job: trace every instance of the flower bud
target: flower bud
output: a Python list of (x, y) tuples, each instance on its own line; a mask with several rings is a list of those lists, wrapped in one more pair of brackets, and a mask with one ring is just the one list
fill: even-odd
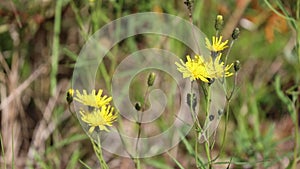
[(232, 33), (232, 37), (234, 41), (235, 40), (239, 37), (240, 32), (239, 28), (235, 28)]
[(234, 63), (234, 68), (235, 72), (239, 71), (240, 67), (240, 61), (238, 60), (237, 59)]
[(72, 103), (74, 94), (74, 90), (73, 89), (69, 89), (67, 93), (66, 99), (68, 103), (68, 104)]
[(140, 102), (136, 102), (135, 105), (135, 109), (138, 111), (140, 111), (142, 107), (141, 103)]
[(148, 86), (153, 86), (156, 76), (157, 75), (153, 72), (151, 72), (148, 77), (148, 81), (147, 82)]
[(213, 115), (209, 115), (209, 120), (212, 121), (213, 121), (215, 116)]
[(223, 115), (224, 111), (223, 109), (219, 109), (218, 112), (219, 117), (220, 116)]
[(207, 80), (209, 80), (208, 84), (209, 86), (213, 84), (215, 82), (215, 78), (210, 78)]
[(187, 7), (190, 11), (192, 7), (192, 2), (190, 0), (186, 0), (185, 2), (184, 0), (184, 3)]
[(217, 15), (215, 22), (215, 28), (217, 31), (221, 29), (222, 29), (224, 23), (223, 16), (221, 15)]

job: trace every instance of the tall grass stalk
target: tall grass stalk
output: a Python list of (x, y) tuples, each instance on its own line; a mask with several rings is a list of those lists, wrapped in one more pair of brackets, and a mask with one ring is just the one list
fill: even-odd
[(1, 148), (2, 152), (1, 150), (2, 156), (2, 157), (4, 165), (4, 169), (6, 169), (6, 161), (4, 148), (2, 136), (1, 131), (0, 133), (0, 138)]
[(12, 139), (11, 143), (12, 145), (11, 144), (12, 157), (12, 161), (11, 164), (12, 162), (11, 166), (12, 164), (12, 169), (15, 169), (15, 161), (14, 146), (14, 129), (12, 126)]
[[(102, 2), (101, 0), (99, 1), (94, 1), (90, 3), (91, 13), (91, 21), (92, 33), (95, 33), (99, 28), (100, 30), (101, 23), (102, 13), (101, 9), (102, 11), (101, 5), (102, 7)], [(99, 66), (100, 70), (101, 73), (105, 82), (105, 83), (107, 90), (107, 91), (111, 91), (111, 87), (110, 80), (111, 79), (106, 67), (105, 66), (103, 62), (101, 62)]]
[(55, 93), (57, 83), (56, 74), (57, 76), (58, 66), (58, 61), (59, 56), (60, 44), (59, 36), (61, 28), (61, 20), (62, 8), (63, 0), (58, 0), (56, 1), (55, 14), (54, 29), (53, 42), (52, 49), (52, 53), (51, 60), (52, 58), (51, 67), (50, 82), (51, 90), (51, 94), (54, 95)]

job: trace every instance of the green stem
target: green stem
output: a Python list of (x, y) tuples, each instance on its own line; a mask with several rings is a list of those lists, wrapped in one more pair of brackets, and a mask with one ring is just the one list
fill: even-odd
[(61, 28), (61, 20), (62, 6), (63, 0), (58, 0), (56, 4), (55, 12), (54, 31), (53, 40), (52, 51), (52, 55), (51, 59), (52, 59), (51, 69), (50, 78), (51, 94), (54, 95), (55, 93), (57, 83), (56, 74), (57, 76), (58, 66), (59, 50), (60, 48), (59, 36)]
[(95, 151), (97, 158), (98, 158), (102, 169), (109, 169), (109, 168), (106, 162), (103, 157), (102, 149), (101, 145), (100, 136), (98, 136), (98, 139), (96, 144), (92, 138), (89, 139), (92, 141), (94, 151)]
[(194, 121), (196, 125), (195, 130), (196, 128), (196, 132), (198, 132), (202, 130), (202, 128), (199, 120), (197, 115), (192, 106), (193, 104), (193, 80), (191, 83), (190, 98), (191, 96), (189, 105), (190, 107), (188, 108), (190, 108), (193, 120)]
[(296, 19), (297, 21), (300, 17), (300, 0), (297, 0), (297, 2), (296, 9), (297, 7), (296, 12)]
[(226, 114), (224, 128), (224, 132), (222, 137), (222, 141), (219, 153), (218, 154), (212, 161), (216, 161), (220, 156), (222, 153), (223, 152), (226, 139), (227, 127), (228, 122), (229, 118), (229, 105), (230, 101), (229, 99), (226, 103), (226, 112), (225, 112)]
[(195, 124), (195, 138), (196, 138), (194, 150), (195, 152), (195, 161), (197, 168), (199, 168), (198, 161), (198, 142), (199, 134), (202, 130), (199, 120), (194, 110), (193, 106), (193, 102), (197, 100), (194, 100), (193, 95), (193, 80), (191, 83), (190, 98), (189, 107), (191, 111), (192, 117)]
[(142, 123), (141, 122), (143, 117), (143, 112), (145, 111), (146, 107), (146, 103), (148, 96), (149, 90), (149, 86), (147, 86), (144, 96), (143, 100), (143, 104), (141, 109), (141, 113), (142, 113), (139, 117), (139, 114), (138, 117), (139, 121), (137, 121), (138, 127), (138, 133), (137, 138), (136, 149), (137, 157), (134, 162), (135, 162), (135, 165), (137, 169), (140, 169), (141, 167), (139, 156), (138, 147), (139, 142), (141, 134), (141, 127)]
[(85, 31), (84, 25), (81, 15), (80, 17), (80, 12), (78, 8), (76, 6), (74, 1), (72, 0), (70, 2), (70, 4), (72, 9), (75, 15), (75, 18), (77, 22), (80, 29), (80, 32), (82, 36), (85, 39), (83, 40), (87, 40), (88, 39), (88, 35)]
[(207, 139), (207, 141), (205, 143), (205, 149), (207, 157), (208, 163), (208, 168), (209, 168), (213, 167), (211, 165), (212, 160), (211, 162), (210, 146), (209, 139)]
[(3, 158), (2, 161), (3, 159), (4, 169), (6, 169), (7, 166), (6, 161), (4, 149), (3, 141), (1, 131), (0, 134), (0, 142), (1, 148), (2, 152), (1, 150), (2, 158)]
[[(297, 111), (298, 109), (299, 111), (299, 99), (297, 103), (298, 94), (297, 96), (296, 94), (296, 105), (294, 109), (295, 117), (295, 142), (294, 157), (293, 165), (292, 165), (294, 169), (296, 169), (297, 165), (297, 162), (300, 158), (298, 158), (299, 150), (299, 140), (300, 142), (299, 133), (299, 115)], [(296, 26), (296, 32), (298, 39), (297, 37), (296, 47), (298, 54), (298, 64), (300, 64), (300, 36), (299, 29), (300, 23), (299, 25), (300, 19), (299, 21), (300, 13), (300, 0), (297, 0), (296, 18), (297, 23)]]
[(12, 150), (11, 148), (12, 154), (12, 169), (15, 169), (15, 160), (14, 145), (14, 126), (12, 126), (12, 136), (11, 134), (12, 138), (11, 144), (12, 144), (11, 146)]
[[(294, 106), (294, 112), (293, 112), (295, 115), (295, 131), (294, 129), (295, 135), (295, 145), (293, 157), (294, 160), (293, 161), (292, 168), (295, 169), (297, 168), (297, 164), (299, 151), (299, 125), (298, 114), (297, 109), (298, 111), (299, 106)], [(298, 97), (297, 95), (293, 97), (296, 99), (294, 99), (295, 101), (294, 103), (297, 104), (296, 102), (297, 102), (297, 97)]]
[[(206, 104), (206, 119), (208, 119), (210, 107), (211, 99), (211, 88), (209, 84), (207, 88)], [(208, 162), (208, 166), (209, 168), (213, 167), (211, 165), (212, 160), (211, 162), (211, 158), (210, 147), (209, 139), (206, 135), (206, 139), (207, 137), (205, 144), (205, 149)]]
[(195, 147), (195, 151), (194, 149), (195, 153), (195, 160), (197, 168), (199, 168), (198, 165), (198, 142), (199, 132), (197, 131), (195, 131), (196, 136)]
[[(224, 66), (228, 65), (227, 64), (228, 57), (233, 45), (235, 40), (232, 40), (228, 49), (225, 57)], [(225, 69), (225, 68), (224, 67), (224, 69)], [(224, 70), (224, 72), (225, 72), (225, 71)], [(225, 79), (225, 76), (224, 77)]]
[(201, 51), (199, 45), (200, 47), (200, 45), (197, 39), (196, 39), (194, 27), (192, 26), (194, 26), (193, 21), (193, 15), (192, 6), (190, 6), (190, 8), (187, 6), (189, 13), (189, 20), (191, 24), (192, 30), (192, 34), (194, 38), (193, 39), (198, 49), (197, 53), (199, 54), (200, 52)]
[(211, 90), (210, 83), (207, 88), (206, 103), (206, 110), (205, 114), (206, 112), (206, 117), (208, 117), (210, 108), (211, 98)]

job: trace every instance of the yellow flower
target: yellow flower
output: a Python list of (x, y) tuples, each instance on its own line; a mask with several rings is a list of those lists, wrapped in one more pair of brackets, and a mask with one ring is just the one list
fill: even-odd
[(95, 89), (94, 91), (93, 89), (91, 94), (87, 94), (86, 90), (83, 90), (83, 94), (81, 94), (77, 89), (76, 91), (76, 95), (77, 97), (73, 98), (77, 101), (83, 104), (88, 106), (97, 107), (99, 108), (105, 105), (109, 104), (109, 102), (113, 99), (110, 97), (105, 96), (107, 95), (101, 96), (103, 92), (104, 91), (100, 90), (97, 93), (97, 95)]
[(217, 52), (221, 51), (228, 47), (227, 45), (228, 41), (227, 39), (225, 42), (221, 42), (223, 37), (222, 36), (218, 37), (213, 36), (212, 39), (213, 43), (212, 41), (212, 45), (207, 37), (206, 39), (205, 37), (206, 42), (206, 46), (210, 51)]
[(234, 64), (226, 65), (226, 67), (224, 67), (224, 62), (220, 61), (222, 53), (221, 55), (221, 53), (213, 60), (210, 56), (210, 61), (205, 63), (205, 66), (210, 78), (215, 78), (228, 77), (232, 75), (234, 74), (231, 72), (229, 72), (229, 70), (233, 65)]
[(118, 116), (117, 113), (114, 113), (114, 108), (110, 106), (104, 106), (100, 108), (102, 109), (96, 109), (92, 111), (94, 112), (84, 112), (82, 109), (80, 112), (82, 121), (86, 123), (90, 126), (89, 131), (89, 133), (92, 133), (96, 127), (99, 127), (100, 130), (104, 130), (108, 132), (110, 132), (109, 131), (106, 126), (112, 126), (112, 123), (116, 120)]
[(203, 60), (202, 56), (197, 55), (196, 54), (195, 59), (191, 59), (189, 55), (187, 57), (187, 62), (185, 63), (181, 60), (180, 59), (181, 64), (180, 64), (176, 62), (175, 64), (176, 64), (178, 68), (176, 69), (179, 71), (183, 74), (183, 78), (187, 78), (189, 77), (191, 81), (198, 79), (199, 79), (205, 82), (209, 82), (208, 78), (210, 78), (210, 77), (207, 71), (206, 71), (204, 59)]

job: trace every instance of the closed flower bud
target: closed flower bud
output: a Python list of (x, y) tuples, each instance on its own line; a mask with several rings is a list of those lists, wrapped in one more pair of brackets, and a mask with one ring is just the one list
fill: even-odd
[(142, 107), (141, 103), (140, 102), (136, 102), (135, 105), (135, 109), (138, 111), (140, 111)]
[(234, 68), (235, 72), (239, 71), (240, 67), (240, 61), (238, 60), (237, 59), (234, 63)]
[(74, 90), (73, 89), (69, 89), (67, 93), (66, 99), (68, 103), (68, 104), (72, 103), (74, 94)]
[(235, 28), (233, 31), (232, 36), (233, 40), (236, 40), (239, 36), (240, 32), (239, 28)]
[(217, 15), (215, 22), (215, 28), (217, 31), (221, 29), (222, 29), (224, 23), (223, 16), (221, 15)]
[(151, 72), (148, 77), (148, 81), (147, 82), (148, 86), (153, 86), (156, 76), (157, 75), (153, 72)]
[(190, 11), (192, 7), (192, 2), (190, 0), (186, 0), (185, 2), (184, 0), (184, 3), (187, 7)]
[(213, 115), (209, 115), (209, 120), (212, 121), (213, 121), (215, 116)]
[(224, 111), (223, 109), (219, 109), (218, 112), (219, 117), (220, 116), (223, 115)]

